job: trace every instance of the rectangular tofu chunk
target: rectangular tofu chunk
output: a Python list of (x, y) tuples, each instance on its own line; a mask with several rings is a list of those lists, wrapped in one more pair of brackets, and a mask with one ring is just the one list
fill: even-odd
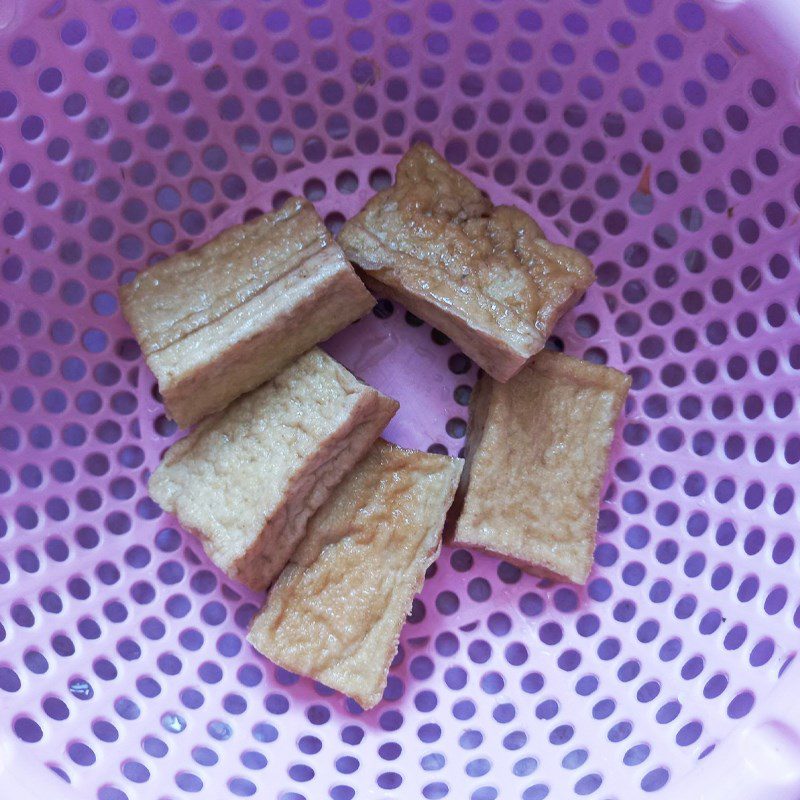
[(149, 481), (150, 496), (165, 510), (175, 514), (184, 527), (198, 536), (212, 561), (233, 578), (256, 590), (269, 586), (278, 575), (305, 532), (307, 521), (341, 480), (365, 454), (399, 407), (396, 401), (363, 384), (319, 348), (314, 348), (264, 386), (238, 399), (224, 411), (206, 419), (194, 431), (171, 447)]
[(442, 528), (458, 484), (463, 462), (459, 459), (402, 449), (380, 441), (338, 487), (309, 523), (307, 534), (268, 595), (265, 607), (254, 619), (248, 638), (252, 645), (278, 665), (321, 682), (357, 700), (363, 708), (370, 708), (381, 700), (391, 662), (397, 650), (400, 631), (429, 565), (436, 559), (440, 549)]
[(178, 254), (141, 272), (133, 282), (120, 288), (121, 307), (158, 382), (168, 415), (184, 428), (227, 406), (233, 399), (267, 381), (298, 356), (368, 312), (375, 302), (308, 201), (294, 196), (279, 210), (226, 230), (201, 248)]
[(504, 385), (482, 376), (471, 399), (464, 507), (454, 535), (454, 544), (477, 548), (497, 554), (535, 574), (555, 575), (580, 584), (586, 581), (592, 564), (599, 502), (616, 421), (630, 386), (630, 377), (616, 370), (543, 350), (524, 370)]
[(582, 254), (569, 247), (548, 242), (535, 220), (514, 206), (494, 206), (484, 194), (426, 144), (415, 144), (399, 162), (395, 184), (373, 196), (361, 212), (344, 225), (338, 238), (346, 256), (358, 266), (365, 281), (376, 292), (397, 299), (418, 316), (443, 331), (487, 373), (501, 382), (510, 379), (534, 354), (541, 350), (559, 317), (577, 301), (594, 280), (593, 266)]

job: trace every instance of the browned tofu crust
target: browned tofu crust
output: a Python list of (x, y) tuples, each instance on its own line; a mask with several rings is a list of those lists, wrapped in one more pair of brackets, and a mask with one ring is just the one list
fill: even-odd
[(311, 677), (355, 699), (366, 709), (380, 701), (391, 662), (397, 650), (399, 633), (427, 569), (440, 552), (442, 524), (457, 487), (463, 461), (442, 456), (405, 450), (380, 441), (336, 490), (309, 523), (308, 532), (268, 596), (264, 609), (255, 617), (248, 638), (252, 645), (274, 662), (294, 672)]
[(465, 475), (466, 495), (453, 540), (455, 544), (479, 548), (498, 555), (534, 573), (559, 576), (580, 584), (586, 582), (592, 563), (599, 501), (617, 418), (630, 386), (630, 378), (617, 370), (545, 351), (505, 385), (483, 376), (476, 387), (470, 405), (470, 427)]
[(399, 162), (394, 185), (376, 194), (359, 214), (345, 224), (338, 238), (346, 256), (360, 267), (365, 283), (376, 291), (398, 299), (413, 312), (450, 336), (463, 351), (495, 379), (505, 381), (514, 375), (545, 343), (559, 317), (578, 300), (594, 280), (593, 266), (583, 255), (569, 247), (550, 243), (534, 220), (515, 206), (496, 206), (464, 176), (454, 169), (427, 144), (415, 144)]
[(368, 312), (375, 302), (308, 201), (293, 197), (278, 211), (228, 229), (201, 248), (176, 255), (140, 273), (133, 282), (120, 288), (122, 309), (142, 349), (146, 362), (156, 377), (168, 414), (183, 428), (223, 408), (236, 397), (261, 385), (302, 353)]
[(176, 515), (182, 525), (198, 536), (211, 560), (227, 574), (254, 589), (265, 589), (278, 575), (305, 531), (307, 522), (339, 482), (365, 454), (399, 407), (396, 401), (361, 383), (330, 357), (315, 347), (264, 386), (238, 399), (224, 411), (206, 419), (191, 433), (171, 447), (149, 481), (150, 496), (165, 510)]

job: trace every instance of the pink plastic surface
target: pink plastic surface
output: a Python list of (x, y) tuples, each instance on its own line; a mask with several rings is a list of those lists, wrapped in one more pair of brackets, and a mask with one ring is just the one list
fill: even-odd
[[(797, 797), (797, 667), (784, 670), (796, 652), (800, 622), (795, 480), (800, 444), (797, 421), (799, 157), (797, 13), (791, 2), (609, 0), (377, 2), (237, 3), (7, 2), (0, 14), (0, 795), (111, 800), (199, 797), (326, 798), (633, 798), (649, 795), (753, 800)], [(597, 264), (598, 282), (560, 326), (551, 345), (628, 370), (634, 381), (600, 514), (596, 566), (586, 589), (540, 582), (497, 560), (446, 547), (415, 606), (382, 704), (368, 714), (329, 690), (277, 669), (243, 642), (247, 623), (260, 600), (214, 571), (197, 544), (147, 499), (145, 478), (175, 434), (117, 306), (117, 286), (145, 264), (206, 239), (223, 226), (298, 191), (313, 200), (334, 230), (388, 179), (400, 153), (416, 138), (427, 138), (495, 198), (530, 209), (552, 237), (580, 246)], [(327, 346), (345, 365), (404, 403), (386, 435), (402, 444), (459, 453), (475, 368), (445, 339), (392, 304), (385, 304)]]

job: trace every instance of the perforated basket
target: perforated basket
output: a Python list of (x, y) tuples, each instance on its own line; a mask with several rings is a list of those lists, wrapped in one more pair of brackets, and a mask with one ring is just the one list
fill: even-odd
[[(308, 0), (304, 3), (120, 2), (4, 0), (0, 19), (0, 797), (117, 799), (206, 798), (495, 798), (642, 797), (784, 799), (800, 797), (800, 675), (791, 667), (800, 625), (798, 525), (798, 294), (800, 10), (793, 1), (557, 0), (542, 2)], [(325, 688), (276, 668), (245, 644), (246, 625), (261, 600), (215, 571), (196, 543), (146, 497), (146, 478), (175, 434), (117, 305), (117, 286), (142, 268), (296, 192), (312, 199), (334, 231), (387, 181), (400, 154), (417, 138), (428, 139), (495, 199), (530, 209), (554, 239), (569, 241), (593, 258), (598, 282), (559, 326), (554, 347), (629, 371), (634, 381), (600, 514), (596, 565), (586, 590), (539, 581), (498, 560), (446, 547), (413, 608), (382, 704), (368, 714)], [(403, 445), (459, 454), (475, 368), (442, 335), (383, 301), (372, 315), (330, 342), (329, 349), (357, 374), (402, 401), (387, 435)]]

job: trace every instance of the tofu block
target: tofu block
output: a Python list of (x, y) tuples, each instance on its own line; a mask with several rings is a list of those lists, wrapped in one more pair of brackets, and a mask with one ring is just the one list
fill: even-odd
[(585, 583), (592, 564), (599, 502), (617, 418), (630, 386), (630, 377), (616, 370), (543, 350), (524, 370), (504, 385), (482, 375), (471, 398), (464, 505), (452, 543), (492, 552), (535, 574), (557, 576), (578, 583)]
[(168, 415), (185, 428), (273, 377), (299, 355), (367, 313), (375, 302), (308, 201), (294, 196), (279, 210), (226, 230), (201, 248), (178, 254), (140, 273), (134, 281), (120, 288), (122, 309), (158, 382)]
[(443, 331), (487, 373), (501, 382), (510, 379), (534, 354), (541, 350), (559, 317), (574, 304), (594, 281), (593, 266), (581, 253), (569, 247), (548, 242), (535, 220), (514, 206), (494, 206), (482, 192), (426, 144), (415, 144), (399, 162), (395, 184), (374, 196), (360, 212), (343, 226), (338, 238), (346, 256), (358, 266), (367, 285), (377, 293), (398, 299), (413, 313)]
[(460, 459), (406, 450), (379, 441), (309, 522), (308, 533), (268, 595), (264, 609), (254, 618), (247, 640), (275, 663), (295, 673), (309, 676), (357, 700), (364, 709), (379, 703), (386, 684), (388, 671), (397, 649), (400, 631), (427, 569), (440, 552), (442, 526), (456, 490), (463, 463)]
[(307, 522), (340, 481), (366, 453), (398, 408), (397, 402), (363, 384), (319, 348), (314, 348), (264, 386), (238, 399), (224, 411), (206, 419), (191, 433), (170, 448), (148, 482), (151, 496), (165, 510), (174, 514), (185, 528), (198, 536), (212, 561), (233, 578), (256, 590), (269, 586), (278, 575), (305, 532)]

